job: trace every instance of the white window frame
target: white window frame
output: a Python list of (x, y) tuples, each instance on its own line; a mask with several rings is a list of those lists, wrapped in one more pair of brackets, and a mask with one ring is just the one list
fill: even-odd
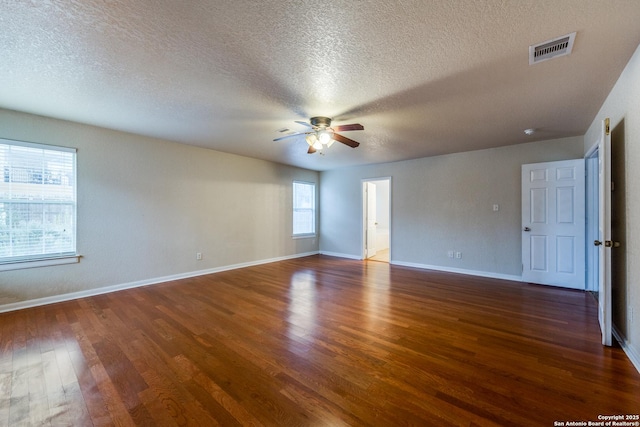
[[(41, 144), (5, 139), (0, 138), (0, 145), (5, 145), (30, 148), (58, 152), (73, 153), (72, 163), (73, 173), (72, 181), (69, 185), (72, 189), (73, 200), (64, 204), (72, 204), (72, 216), (73, 214), (71, 235), (72, 247), (67, 250), (59, 252), (44, 252), (37, 254), (26, 255), (7, 257), (0, 257), (0, 271), (4, 271), (37, 267), (57, 265), (75, 263), (79, 262), (80, 257), (77, 253), (77, 241), (76, 237), (77, 219), (77, 150), (73, 148)], [(19, 203), (24, 203), (24, 200), (8, 198), (2, 199), (2, 193), (0, 193), (0, 202), (8, 204)], [(32, 185), (42, 185), (43, 191), (48, 189), (43, 180), (42, 184), (35, 183)], [(13, 180), (13, 178), (7, 178), (3, 176), (1, 180)], [(54, 190), (54, 186), (49, 189)]]
[[(298, 181), (293, 181), (292, 190), (292, 238), (304, 238), (315, 237), (317, 224), (316, 223), (316, 184), (312, 182)], [(305, 185), (311, 187), (313, 194), (311, 199), (312, 205), (311, 207), (301, 207), (296, 205), (297, 200), (296, 193), (296, 187), (299, 185)], [(307, 213), (311, 211), (312, 225), (311, 223), (312, 232), (296, 232), (296, 213)]]

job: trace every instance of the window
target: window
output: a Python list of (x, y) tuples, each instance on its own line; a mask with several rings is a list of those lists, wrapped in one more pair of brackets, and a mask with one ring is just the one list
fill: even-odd
[[(76, 150), (72, 149), (0, 139), (0, 219), (0, 268), (12, 269), (6, 265), (51, 259), (61, 259), (67, 257), (76, 257), (75, 261), (68, 262), (77, 262), (76, 247)], [(51, 262), (37, 265), (48, 265), (62, 262)]]
[(293, 235), (296, 237), (311, 236), (315, 235), (315, 184), (302, 182), (293, 182)]

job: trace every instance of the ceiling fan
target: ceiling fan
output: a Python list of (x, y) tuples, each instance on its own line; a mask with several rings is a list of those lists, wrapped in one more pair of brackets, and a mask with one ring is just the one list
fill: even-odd
[(336, 132), (360, 130), (365, 130), (361, 124), (351, 124), (335, 126), (331, 127), (331, 118), (320, 116), (310, 118), (309, 123), (302, 121), (294, 121), (310, 129), (306, 131), (295, 132), (285, 128), (278, 131), (282, 133), (287, 133), (287, 135), (275, 139), (272, 141), (279, 141), (284, 139), (301, 135), (306, 135), (305, 139), (309, 146), (307, 153), (312, 154), (326, 147), (329, 147), (336, 141), (340, 142), (353, 148), (359, 147), (359, 143)]

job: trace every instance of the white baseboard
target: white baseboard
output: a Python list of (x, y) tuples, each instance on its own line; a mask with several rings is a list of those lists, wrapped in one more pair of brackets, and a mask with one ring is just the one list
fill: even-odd
[(320, 254), (330, 256), (344, 258), (356, 260), (362, 260), (362, 257), (352, 255), (352, 254), (337, 253), (333, 252), (324, 251), (320, 251)]
[(620, 344), (623, 350), (627, 355), (634, 366), (640, 374), (640, 354), (635, 348), (631, 346), (625, 338), (615, 326), (612, 327), (612, 332), (614, 337)]
[(99, 295), (127, 289), (151, 285), (193, 277), (242, 268), (313, 255), (317, 255), (318, 251), (310, 252), (291, 255), (236, 264), (172, 275), (148, 279), (82, 291), (75, 292), (59, 295), (0, 305), (0, 313), (14, 311), (39, 306)]
[[(401, 266), (424, 269), (447, 272), (469, 275), (490, 278), (522, 282), (522, 276), (511, 275), (482, 271), (454, 268), (432, 265), (399, 261), (390, 261), (390, 264)], [(362, 260), (362, 258), (351, 254), (337, 253), (333, 252), (321, 251), (319, 254), (324, 255), (357, 260)]]
[[(454, 268), (432, 265), (399, 261), (390, 261), (390, 264), (401, 266), (439, 271), (455, 273), (475, 276), (513, 281), (522, 282), (522, 276), (511, 275), (482, 271)], [(362, 260), (362, 258), (351, 254), (337, 253), (333, 252), (321, 251), (319, 254), (324, 255), (357, 260)]]
[(475, 276), (497, 279), (513, 281), (522, 282), (522, 276), (511, 275), (489, 272), (464, 269), (422, 264), (399, 261), (391, 261), (391, 264), (408, 267), (433, 270)]

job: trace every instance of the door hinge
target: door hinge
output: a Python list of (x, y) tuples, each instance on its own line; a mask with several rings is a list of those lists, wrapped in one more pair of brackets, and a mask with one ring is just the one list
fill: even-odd
[(609, 135), (610, 133), (610, 120), (611, 119), (607, 118), (605, 120), (605, 131), (606, 135)]

